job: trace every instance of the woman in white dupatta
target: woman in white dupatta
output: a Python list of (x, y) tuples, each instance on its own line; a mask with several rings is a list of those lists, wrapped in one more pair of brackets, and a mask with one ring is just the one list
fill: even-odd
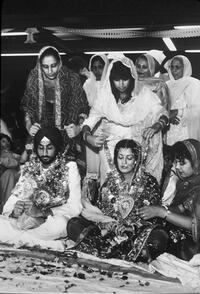
[(167, 83), (169, 89), (169, 93), (171, 102), (170, 123), (170, 128), (167, 134), (167, 144), (170, 145), (174, 144), (175, 142), (191, 138), (198, 140), (200, 140), (200, 82), (198, 79), (191, 77), (192, 73), (192, 67), (190, 62), (186, 56), (180, 55), (176, 55), (170, 60), (166, 63), (165, 67), (168, 71), (170, 79)]
[[(113, 156), (114, 148), (117, 142), (122, 139), (134, 139), (141, 143), (145, 140), (149, 143), (148, 154), (146, 164), (147, 171), (153, 175), (160, 181), (163, 166), (162, 143), (161, 129), (166, 125), (168, 119), (166, 110), (161, 104), (158, 96), (144, 86), (138, 94), (137, 87), (137, 75), (135, 67), (132, 61), (123, 55), (115, 56), (110, 64), (106, 75), (104, 83), (100, 91), (99, 96), (90, 112), (88, 119), (84, 120), (83, 133), (83, 137), (85, 141), (96, 147), (100, 147), (100, 175), (101, 184), (104, 182), (106, 174), (109, 170), (109, 165), (104, 150), (103, 144), (106, 139), (112, 158)], [(99, 120), (102, 120), (102, 135), (98, 136), (92, 135), (90, 132)], [(118, 85), (122, 82), (123, 86)], [(125, 84), (127, 87), (123, 88)]]
[[(93, 106), (98, 96), (100, 90), (104, 82), (109, 63), (109, 61), (106, 55), (104, 54), (95, 54), (90, 58), (89, 65), (89, 71), (90, 75), (89, 77), (84, 84), (83, 87), (86, 93), (87, 99), (90, 107), (94, 107)], [(87, 174), (87, 178), (91, 178), (97, 180), (99, 179), (100, 160), (99, 155), (99, 149), (87, 144), (86, 149), (86, 154)], [(95, 133), (96, 136), (100, 131), (101, 129), (98, 124), (95, 129), (94, 133)]]

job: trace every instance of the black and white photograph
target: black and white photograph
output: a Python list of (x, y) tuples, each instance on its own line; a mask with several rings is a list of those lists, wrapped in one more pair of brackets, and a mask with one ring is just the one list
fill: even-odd
[(10, 294), (77, 293), (83, 294), (176, 293), (200, 293), (200, 0), (17, 0), (3, 0), (1, 4), (1, 83), (0, 156), (0, 293)]

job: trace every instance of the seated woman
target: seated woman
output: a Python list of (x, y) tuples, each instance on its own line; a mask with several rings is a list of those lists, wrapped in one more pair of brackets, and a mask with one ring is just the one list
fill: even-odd
[(55, 127), (53, 128), (41, 128), (36, 134), (34, 138), (34, 153), (26, 163), (22, 166), (20, 178), (3, 208), (3, 215), (0, 215), (0, 242), (11, 244), (16, 246), (23, 245), (33, 246), (35, 245), (56, 250), (64, 250), (64, 246), (61, 240), (56, 240), (67, 236), (66, 225), (69, 219), (80, 214), (82, 207), (81, 202), (80, 179), (76, 163), (72, 161), (67, 161), (67, 155), (62, 152), (63, 148), (63, 142), (61, 132)]
[(2, 213), (2, 210), (5, 203), (11, 194), (11, 192), (19, 178), (19, 169), (21, 156), (20, 155), (13, 152), (13, 144), (10, 136), (6, 135), (7, 134), (0, 133), (0, 213)]
[[(151, 91), (146, 87), (143, 87), (139, 93), (137, 93), (137, 75), (135, 67), (132, 61), (122, 54), (111, 61), (103, 85), (100, 90), (99, 95), (90, 112), (88, 119), (85, 120), (83, 125), (83, 137), (86, 142), (100, 149), (100, 180), (102, 185), (104, 181), (107, 173), (109, 170), (106, 160), (105, 151), (103, 147), (103, 143), (106, 138), (113, 159), (114, 147), (118, 141), (125, 138), (133, 139), (141, 143), (145, 139), (148, 144), (149, 150), (146, 166), (148, 172), (155, 176), (158, 181), (160, 181), (163, 167), (162, 140), (162, 135), (161, 131), (166, 125), (168, 121), (168, 115), (167, 111), (161, 104), (156, 94)], [(101, 125), (102, 133), (97, 135), (90, 133), (99, 121), (102, 121)]]
[(176, 192), (172, 202), (169, 206), (145, 206), (139, 209), (138, 215), (144, 220), (150, 220), (156, 217), (163, 219), (167, 222), (165, 230), (169, 235), (169, 241), (167, 251), (170, 253), (175, 255), (180, 258), (187, 260), (191, 259), (193, 255), (200, 252), (200, 142), (194, 139), (188, 139), (183, 141), (180, 141), (174, 144), (176, 172), (179, 178), (179, 179), (176, 185)]
[[(95, 229), (90, 231), (83, 241), (78, 245), (77, 249), (105, 258), (120, 258), (132, 261), (141, 259), (146, 261), (155, 257), (165, 250), (166, 241), (165, 237), (168, 236), (160, 230), (156, 218), (149, 221), (144, 220), (137, 215), (137, 210), (144, 205), (158, 205), (161, 203), (159, 187), (155, 178), (145, 171), (143, 163), (145, 159), (142, 153), (141, 145), (132, 140), (125, 139), (117, 142), (114, 152), (114, 165), (107, 147), (107, 157), (112, 171), (107, 175), (107, 179), (101, 189), (100, 197), (97, 202), (97, 207), (90, 204), (86, 197), (83, 197), (83, 207), (82, 216), (96, 225)], [(79, 243), (82, 237), (74, 238), (74, 233), (78, 224), (75, 220), (71, 219), (68, 225), (68, 234)], [(160, 234), (161, 242), (155, 244), (154, 237), (155, 233)], [(146, 253), (149, 252), (150, 256)]]

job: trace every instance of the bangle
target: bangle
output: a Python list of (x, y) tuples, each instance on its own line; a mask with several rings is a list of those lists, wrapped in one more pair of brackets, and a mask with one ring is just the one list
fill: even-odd
[(161, 206), (164, 208), (165, 208), (166, 212), (165, 216), (164, 216), (163, 220), (167, 220), (167, 218), (169, 215), (170, 213), (171, 215), (171, 212), (166, 205)]
[(91, 131), (87, 131), (83, 133), (83, 140), (86, 141), (87, 140), (87, 136), (92, 134), (89, 132)]

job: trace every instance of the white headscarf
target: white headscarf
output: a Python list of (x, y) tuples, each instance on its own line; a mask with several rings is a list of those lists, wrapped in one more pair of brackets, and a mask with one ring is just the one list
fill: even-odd
[[(190, 138), (194, 138), (195, 139), (200, 140), (200, 82), (198, 79), (191, 77), (192, 71), (192, 67), (190, 62), (188, 58), (182, 55), (176, 55), (170, 60), (166, 63), (165, 67), (168, 71), (170, 79), (167, 83), (169, 90), (170, 97), (172, 109), (179, 99), (184, 102), (182, 103), (186, 103), (185, 113), (187, 113), (187, 117), (184, 118), (188, 120), (187, 121), (188, 130)], [(170, 66), (173, 59), (180, 57), (183, 61), (184, 70), (183, 68), (183, 77), (179, 79), (175, 80), (171, 73)]]
[(99, 56), (103, 61), (105, 64), (103, 70), (102, 77), (101, 75), (101, 80), (100, 82), (102, 83), (104, 81), (107, 70), (108, 69), (109, 61), (106, 55), (104, 54), (95, 54), (90, 58), (89, 65), (89, 69), (91, 72), (91, 67), (92, 61), (95, 57)]
[(148, 89), (145, 86), (138, 95), (134, 88), (131, 100), (128, 102), (130, 106), (126, 114), (120, 112), (118, 105), (112, 91), (109, 78), (114, 63), (118, 61), (122, 62), (125, 66), (129, 68), (132, 76), (135, 80), (135, 88), (137, 88), (137, 72), (132, 60), (120, 54), (120, 56), (115, 56), (115, 59), (113, 59), (108, 68), (104, 83), (99, 93), (99, 96), (94, 105), (94, 110), (102, 117), (106, 117), (107, 119), (123, 126), (130, 126), (136, 124), (145, 120), (148, 114), (149, 115), (154, 118), (155, 121), (163, 110), (158, 97)]
[[(102, 85), (104, 82), (108, 67), (109, 63), (109, 61), (106, 55), (104, 54), (96, 54), (92, 56), (89, 62), (90, 77), (87, 79), (83, 86), (84, 90), (85, 90), (88, 102), (90, 106), (91, 108), (97, 98), (98, 94), (98, 88), (99, 90), (102, 86)], [(105, 63), (100, 81), (96, 81), (96, 77), (95, 76), (91, 70), (91, 64), (94, 57), (99, 56), (104, 62)]]
[(187, 57), (183, 55), (178, 55), (174, 56), (172, 59), (168, 60), (165, 64), (164, 67), (168, 72), (170, 79), (170, 80), (174, 80), (174, 78), (171, 72), (171, 64), (174, 59), (178, 58), (182, 60), (183, 62), (183, 77), (191, 76), (192, 74), (192, 68), (191, 63)]

